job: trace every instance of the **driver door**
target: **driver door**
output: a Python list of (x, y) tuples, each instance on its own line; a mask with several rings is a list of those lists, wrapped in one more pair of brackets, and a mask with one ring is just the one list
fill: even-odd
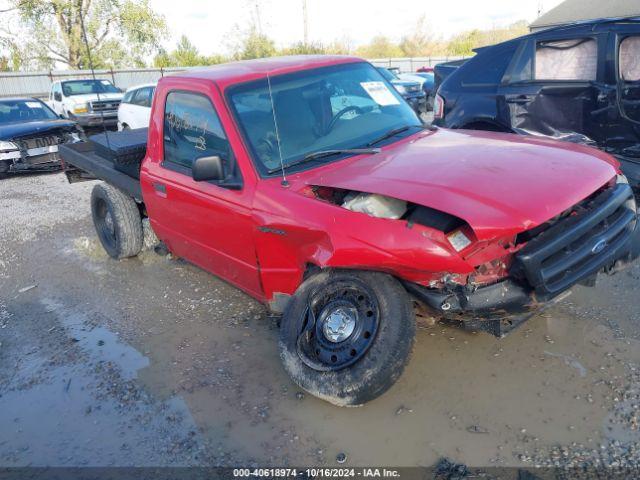
[[(165, 112), (163, 116), (153, 118), (161, 121), (162, 136), (153, 148), (148, 148), (150, 158), (146, 159), (140, 172), (145, 204), (155, 232), (169, 247), (173, 253), (228, 281), (258, 298), (262, 296), (253, 239), (253, 224), (251, 214), (252, 189), (244, 186), (231, 146), (208, 91), (204, 92), (176, 90), (169, 92), (155, 104)], [(199, 157), (219, 156), (224, 162), (225, 180), (217, 182), (194, 181), (191, 171), (193, 163)]]

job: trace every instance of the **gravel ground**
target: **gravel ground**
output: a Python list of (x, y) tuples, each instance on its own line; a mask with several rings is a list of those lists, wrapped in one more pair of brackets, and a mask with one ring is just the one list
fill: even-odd
[(603, 277), (595, 289), (577, 288), (572, 296), (502, 339), (420, 322), (413, 360), (396, 386), (381, 398), (359, 409), (339, 409), (300, 392), (289, 380), (278, 362), (276, 323), (259, 304), (226, 283), (182, 261), (145, 251), (138, 259), (117, 262), (107, 258), (95, 238), (89, 214), (90, 182), (68, 186), (63, 175), (13, 177), (0, 184), (0, 466), (51, 465), (77, 466), (128, 465), (431, 465), (443, 457), (474, 467), (509, 466), (608, 467), (640, 467), (640, 347), (640, 312), (634, 300), (640, 273), (638, 265), (614, 277)]

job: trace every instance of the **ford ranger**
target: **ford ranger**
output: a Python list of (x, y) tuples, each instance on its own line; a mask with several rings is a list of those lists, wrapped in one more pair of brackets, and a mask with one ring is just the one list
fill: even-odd
[(111, 133), (60, 148), (70, 181), (99, 177), (90, 199), (97, 234), (106, 251), (116, 259), (138, 255), (143, 243), (142, 219), (148, 218), (154, 232), (172, 253), (228, 281), (282, 315), (279, 347), (284, 367), (298, 386), (336, 405), (360, 405), (381, 395), (398, 379), (408, 361), (415, 340), (415, 305), (461, 326), (500, 335), (565, 295), (577, 283), (592, 285), (597, 274), (619, 270), (634, 258), (632, 243), (638, 236), (636, 205), (632, 192), (614, 157), (590, 147), (510, 134), (440, 129), (425, 126), (389, 82), (368, 62), (352, 57), (304, 56), (238, 62), (163, 78), (157, 85), (148, 129)]

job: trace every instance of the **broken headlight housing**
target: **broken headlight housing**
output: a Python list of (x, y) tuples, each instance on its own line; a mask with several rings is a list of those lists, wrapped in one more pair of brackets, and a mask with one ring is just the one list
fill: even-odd
[(460, 252), (469, 246), (472, 242), (471, 238), (464, 233), (462, 227), (451, 232), (446, 235), (449, 242), (454, 249), (458, 252)]
[(0, 141), (0, 160), (10, 160), (15, 159), (20, 157), (19, 147), (15, 143), (7, 141)]

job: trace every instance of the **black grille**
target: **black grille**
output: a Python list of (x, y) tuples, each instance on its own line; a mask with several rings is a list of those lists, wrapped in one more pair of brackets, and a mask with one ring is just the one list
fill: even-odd
[(611, 265), (628, 251), (630, 238), (636, 227), (637, 219), (635, 202), (631, 188), (625, 184), (619, 184), (604, 191), (575, 213), (559, 221), (530, 241), (516, 256), (512, 271), (513, 276), (524, 276), (542, 300), (555, 296), (576, 283), (591, 276), (600, 270)]
[(108, 101), (97, 101), (91, 102), (91, 109), (95, 112), (115, 110), (118, 109), (120, 102), (119, 100), (112, 100)]
[(18, 146), (23, 150), (46, 147), (50, 146), (57, 145), (64, 142), (63, 136), (59, 135), (48, 135), (38, 137), (21, 139), (17, 140)]

